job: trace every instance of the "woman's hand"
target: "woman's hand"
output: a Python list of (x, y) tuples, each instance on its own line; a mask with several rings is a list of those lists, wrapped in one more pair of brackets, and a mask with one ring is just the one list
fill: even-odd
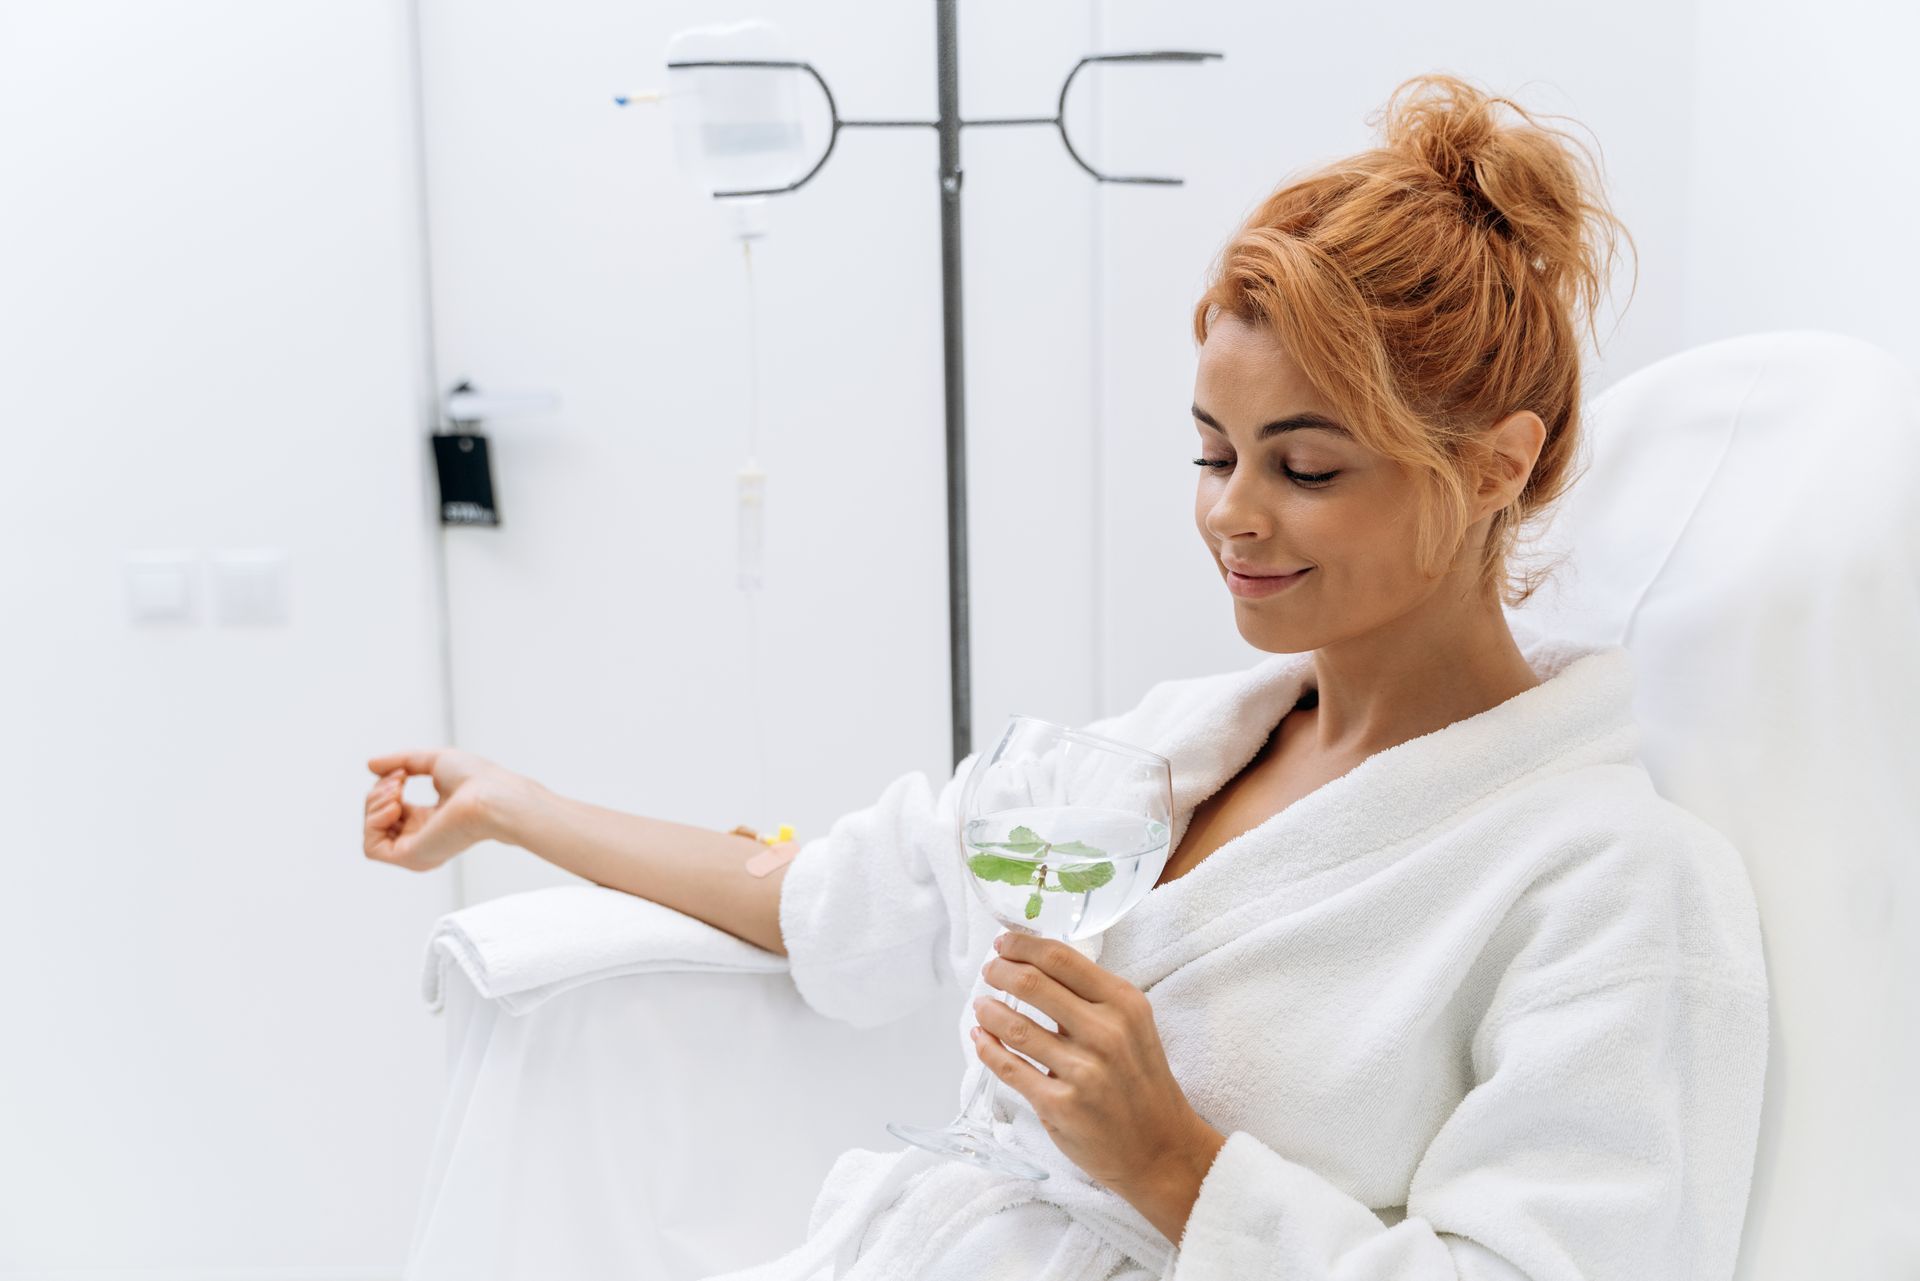
[[(451, 748), (396, 753), (371, 759), (367, 767), (380, 778), (369, 791), (365, 811), (364, 852), (368, 858), (417, 871), (438, 867), (477, 841), (494, 837), (493, 818), (508, 797), (533, 785), (528, 780), (474, 754)], [(407, 777), (417, 774), (431, 775), (438, 797), (437, 804), (421, 806), (406, 803), (401, 795)]]
[[(1178, 1242), (1203, 1178), (1225, 1138), (1195, 1113), (1171, 1073), (1147, 998), (1141, 991), (1062, 942), (1008, 932), (995, 939), (997, 954), (982, 968), (985, 981), (1047, 1014), (1060, 1028), (1056, 1033), (991, 997), (977, 998), (973, 1007), (984, 1030), (973, 1031), (976, 1053), (989, 1069), (1026, 1098), (1061, 1152), (1090, 1176), (1128, 1200), (1172, 1242)], [(1046, 1070), (1037, 1069), (1019, 1055), (1037, 1060)]]

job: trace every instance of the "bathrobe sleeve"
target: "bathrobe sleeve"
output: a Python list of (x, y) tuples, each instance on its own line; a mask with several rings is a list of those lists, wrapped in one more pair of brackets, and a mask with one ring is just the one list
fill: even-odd
[(920, 770), (903, 774), (888, 784), (873, 804), (838, 817), (823, 836), (804, 842), (784, 875), (779, 905), (779, 924), (792, 978), (803, 999), (818, 1012), (858, 1027), (873, 1027), (904, 1016), (934, 997), (957, 974), (978, 929), (970, 920), (970, 892), (962, 881), (958, 850), (957, 797), (978, 753), (963, 758), (951, 777), (939, 782)]
[[(838, 818), (825, 835), (804, 843), (785, 873), (779, 908), (779, 922), (792, 977), (803, 999), (819, 1013), (863, 1028), (901, 1018), (935, 997), (946, 983), (969, 988), (998, 925), (966, 884), (959, 853), (959, 798), (979, 752), (966, 756), (944, 782), (918, 770), (896, 777), (873, 804)], [(1150, 722), (1191, 681), (1160, 682), (1132, 711), (1091, 722), (1082, 728), (1105, 735), (1144, 733)]]
[[(1688, 895), (1642, 865), (1636, 890), (1608, 886), (1616, 896), (1666, 904), (1637, 922), (1622, 913), (1588, 912), (1572, 927), (1534, 928), (1534, 942), (1508, 970), (1471, 1042), (1472, 1086), (1432, 1139), (1411, 1178), (1404, 1219), (1391, 1225), (1349, 1193), (1241, 1130), (1231, 1134), (1205, 1177), (1168, 1274), (1175, 1281), (1280, 1278), (1290, 1281), (1723, 1281), (1733, 1275), (1756, 1149), (1767, 1046), (1767, 998), (1763, 971), (1756, 980), (1757, 936), (1736, 919), (1737, 945), (1716, 959), (1685, 911)], [(1586, 879), (1630, 870), (1601, 860)]]

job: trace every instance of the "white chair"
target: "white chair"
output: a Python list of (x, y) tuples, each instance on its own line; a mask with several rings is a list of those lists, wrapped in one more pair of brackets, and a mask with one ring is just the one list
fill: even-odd
[[(782, 958), (658, 904), (597, 886), (569, 885), (506, 896), (444, 917), (428, 948), (427, 999), (448, 1017), (448, 1089), (405, 1276), (412, 1281), (680, 1281), (773, 1258), (805, 1237), (809, 1210), (834, 1158), (849, 1147), (893, 1148), (888, 1119), (944, 1123), (958, 1110), (960, 988), (922, 1011), (876, 1028), (858, 1029), (817, 1014), (799, 998)], [(571, 924), (604, 939), (616, 917), (633, 931), (620, 953), (582, 967)]]
[(1741, 850), (1756, 891), (1773, 1000), (1768, 1079), (1739, 1272), (1743, 1281), (1920, 1277), (1920, 1216), (1913, 1207), (1920, 1142), (1920, 1008), (1905, 985), (1920, 974), (1920, 396), (1912, 371), (1870, 344), (1830, 334), (1791, 331), (1725, 340), (1676, 355), (1625, 378), (1596, 403), (1592, 467), (1572, 491), (1543, 543), (1572, 555), (1557, 584), (1528, 605), (1546, 628), (1626, 645), (1634, 659), (1644, 759), (1659, 791), (1718, 827)]
[[(1920, 1239), (1909, 1163), (1920, 1153), (1920, 1017), (1901, 987), (1920, 971), (1920, 388), (1895, 359), (1866, 344), (1832, 335), (1787, 332), (1722, 341), (1670, 358), (1622, 380), (1592, 406), (1590, 465), (1541, 541), (1570, 556), (1557, 579), (1522, 610), (1550, 629), (1626, 644), (1635, 659), (1644, 759), (1661, 791), (1721, 829), (1745, 855), (1758, 898), (1775, 1005), (1766, 1100), (1739, 1273), (1742, 1281), (1920, 1277)], [(596, 903), (635, 914), (637, 932), (664, 941), (639, 959), (544, 978), (533, 991), (488, 991), (485, 972), (445, 965), (450, 1087), (407, 1275), (413, 1281), (684, 1279), (772, 1257), (802, 1238), (813, 1196), (832, 1158), (848, 1146), (897, 1147), (879, 1123), (893, 1117), (944, 1121), (957, 1104), (959, 993), (904, 1021), (865, 1031), (821, 1019), (800, 1001), (779, 959), (649, 903)], [(538, 953), (554, 893), (612, 894), (577, 886), (504, 899), (456, 913), (494, 931)]]

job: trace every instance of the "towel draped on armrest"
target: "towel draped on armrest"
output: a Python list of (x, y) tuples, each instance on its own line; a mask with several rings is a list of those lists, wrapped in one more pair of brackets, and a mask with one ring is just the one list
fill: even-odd
[(558, 993), (606, 978), (648, 972), (731, 971), (745, 973), (786, 972), (787, 959), (652, 900), (597, 885), (569, 885), (510, 895), (475, 905), (440, 917), (427, 944), (422, 992), (432, 1011), (443, 1008), (448, 965), (458, 965), (483, 997), (496, 1001), (511, 1014), (524, 1014)]

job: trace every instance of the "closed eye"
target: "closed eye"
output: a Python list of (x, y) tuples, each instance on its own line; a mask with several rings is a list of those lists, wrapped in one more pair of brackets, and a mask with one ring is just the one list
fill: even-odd
[[(1321, 473), (1300, 473), (1286, 468), (1282, 468), (1286, 475), (1301, 487), (1316, 488), (1324, 486), (1339, 474), (1338, 470)], [(1203, 457), (1192, 460), (1194, 464), (1201, 467), (1223, 471), (1232, 466), (1233, 459), (1208, 459)]]

